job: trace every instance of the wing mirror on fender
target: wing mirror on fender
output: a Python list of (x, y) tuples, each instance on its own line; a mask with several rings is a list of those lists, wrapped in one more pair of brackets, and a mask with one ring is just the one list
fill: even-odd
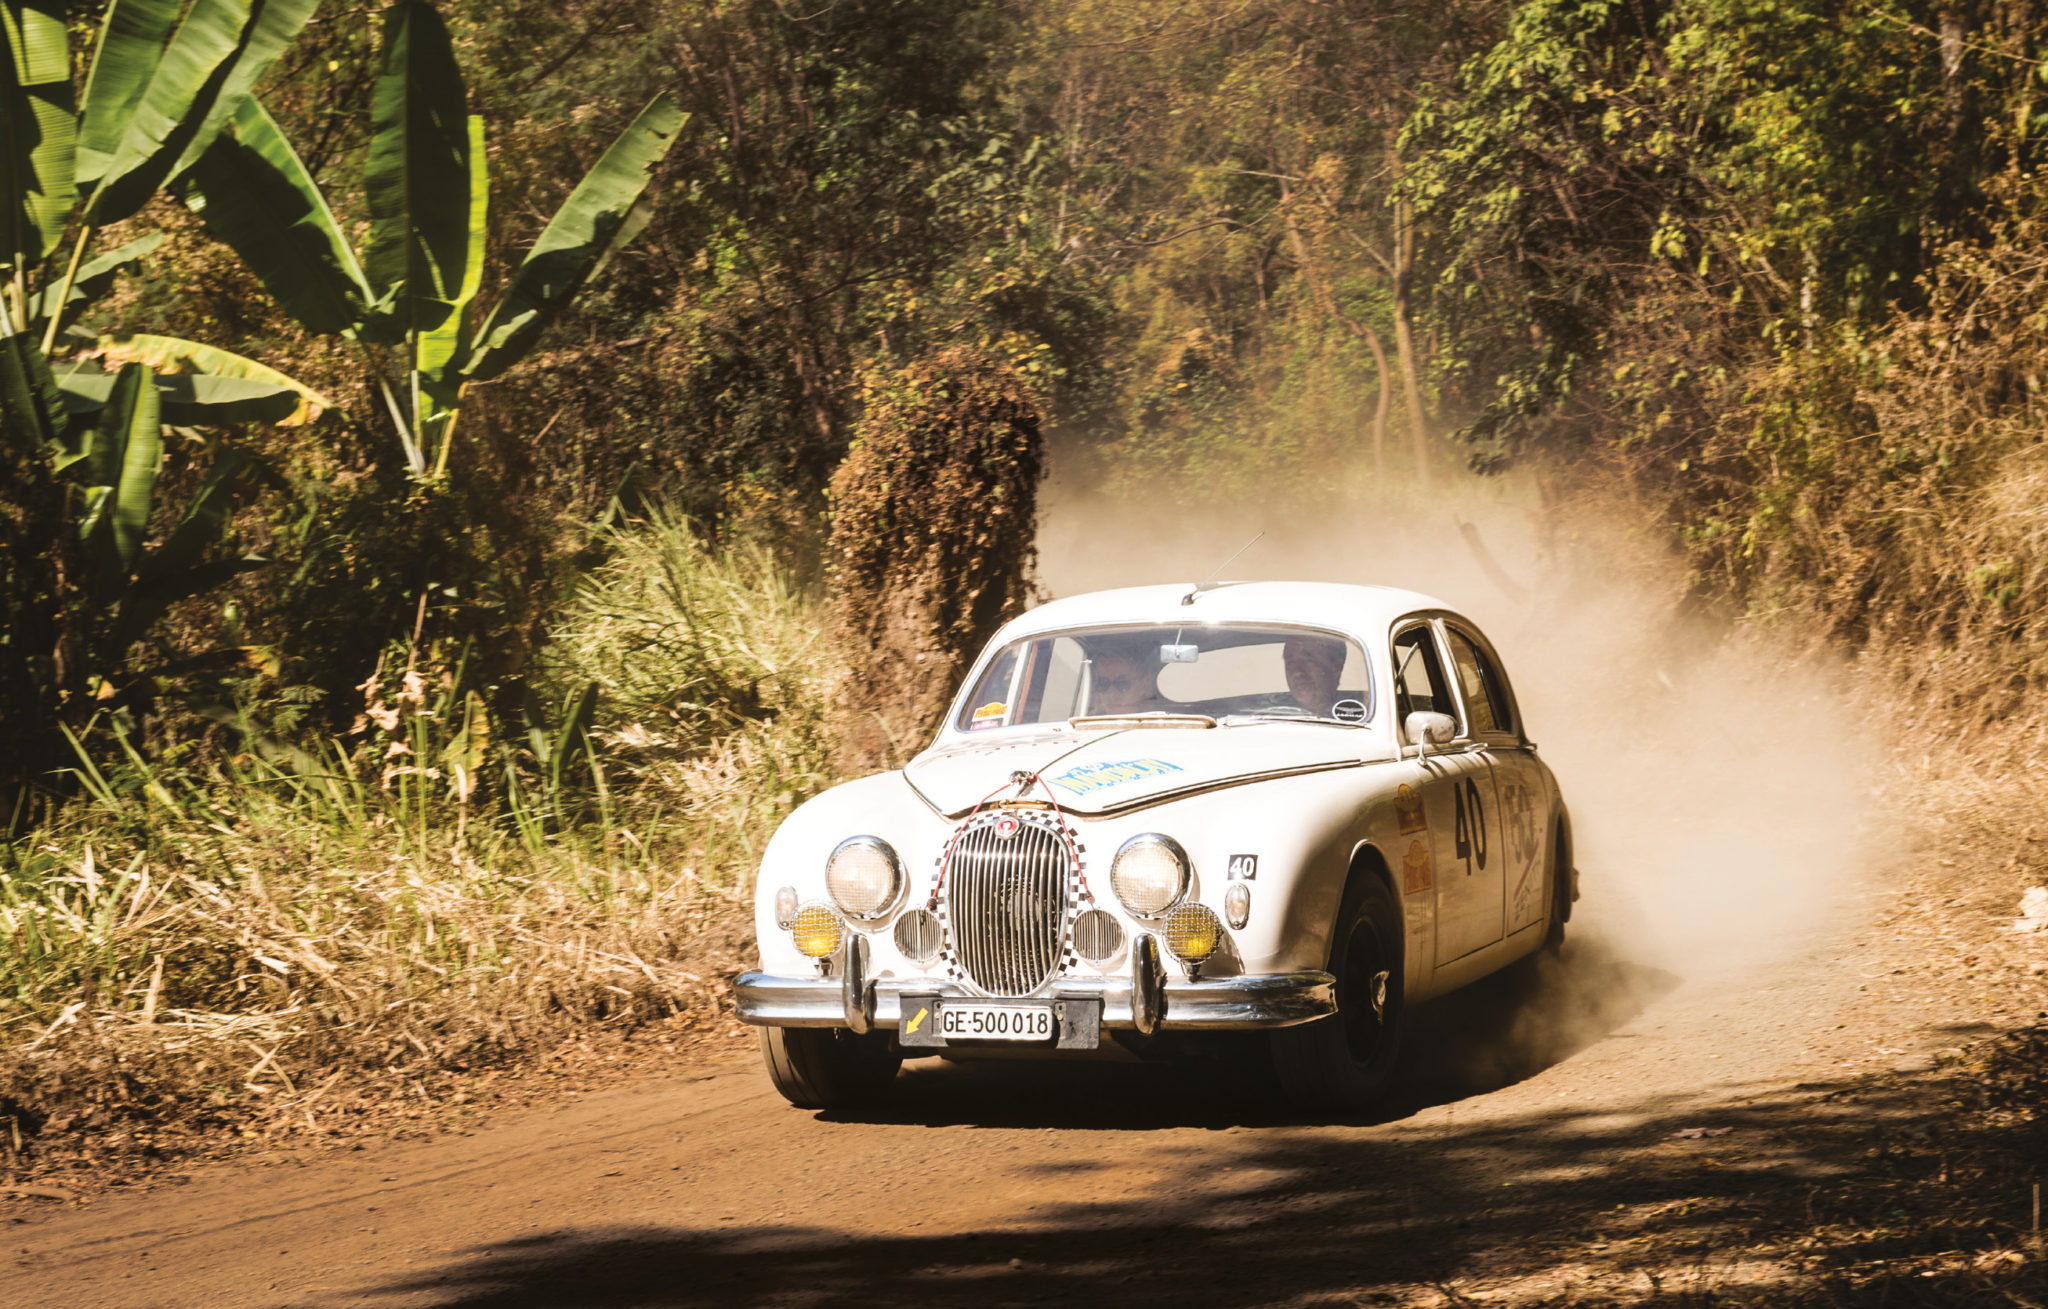
[(1419, 710), (1410, 713), (1404, 721), (1404, 730), (1409, 743), (1419, 746), (1418, 756), (1427, 753), (1428, 747), (1445, 745), (1455, 737), (1457, 728), (1456, 720), (1448, 714)]

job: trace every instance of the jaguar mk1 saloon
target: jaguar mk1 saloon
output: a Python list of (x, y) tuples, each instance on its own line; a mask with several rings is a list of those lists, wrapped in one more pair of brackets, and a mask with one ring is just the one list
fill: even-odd
[(1006, 624), (982, 654), (933, 742), (904, 768), (839, 785), (804, 804), (783, 823), (765, 852), (755, 898), (760, 967), (737, 980), (738, 1017), (760, 1027), (763, 1057), (776, 1089), (797, 1106), (830, 1108), (883, 1095), (905, 1058), (1003, 1051), (1079, 1059), (1111, 1047), (1146, 1058), (1197, 1045), (1271, 1060), (1281, 1091), (1303, 1109), (1345, 1112), (1368, 1107), (1390, 1084), (1406, 1007), (1470, 983), (1561, 940), (1577, 894), (1569, 819), (1553, 775), (1536, 754), (1498, 656), (1474, 623), (1434, 599), (1397, 589), (1317, 583), (1241, 583), (1109, 590), (1050, 602)]

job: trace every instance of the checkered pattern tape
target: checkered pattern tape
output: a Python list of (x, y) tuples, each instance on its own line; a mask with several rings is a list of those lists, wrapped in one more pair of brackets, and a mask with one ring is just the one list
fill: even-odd
[[(933, 885), (935, 892), (948, 852), (964, 833), (990, 826), (1007, 814), (1072, 841), (1072, 848), (1079, 861), (1068, 860), (1062, 930), (1062, 955), (1055, 977), (1069, 975), (1078, 967), (1079, 959), (1074, 949), (1073, 924), (1080, 910), (1086, 849), (1069, 827), (1063, 834), (1061, 820), (1055, 813), (1034, 809), (989, 809), (970, 818), (957, 829), (933, 860)], [(951, 886), (938, 896), (936, 914), (941, 926), (941, 951), (939, 957), (947, 980), (979, 990), (963, 970), (950, 919)]]

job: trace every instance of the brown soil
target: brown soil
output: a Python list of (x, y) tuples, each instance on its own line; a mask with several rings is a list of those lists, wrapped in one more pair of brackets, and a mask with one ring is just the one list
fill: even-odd
[[(1299, 1122), (1272, 1113), (1258, 1080), (1209, 1067), (918, 1065), (886, 1112), (812, 1114), (787, 1108), (733, 1046), (697, 1047), (697, 1063), (532, 1108), (500, 1107), (445, 1135), (238, 1159), (65, 1203), (33, 1195), (0, 1202), (11, 1223), (0, 1303), (70, 1305), (581, 1305), (909, 1303), (972, 1306), (1079, 1300), (1286, 1304), (2048, 1304), (2028, 1185), (2041, 1175), (2048, 1039), (2028, 1030), (2048, 1007), (2048, 938), (2009, 931), (2021, 888), (2043, 880), (2030, 831), (2016, 827), (1974, 862), (1949, 860), (1941, 833), (1915, 868), (1841, 906), (1842, 931), (1770, 966), (1681, 977), (1582, 940), (1546, 975), (1495, 979), (1418, 1015), (1407, 1101), (1373, 1123)], [(572, 1088), (648, 1067), (661, 1053), (648, 1043), (564, 1064)]]

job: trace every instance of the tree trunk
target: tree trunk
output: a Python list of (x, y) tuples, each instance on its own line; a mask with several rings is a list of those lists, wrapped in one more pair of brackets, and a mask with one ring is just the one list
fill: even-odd
[(1367, 344), (1375, 360), (1377, 371), (1377, 386), (1371, 440), (1376, 485), (1385, 485), (1385, 428), (1390, 405), (1389, 376), (1383, 344), (1375, 331), (1342, 312), (1311, 258), (1293, 212), (1291, 191), (1286, 180), (1280, 182), (1284, 225), (1298, 264), (1312, 291), (1325, 313)]
[(1395, 208), (1394, 310), (1396, 339), (1419, 484), (1426, 490), (1430, 486), (1429, 442), (1418, 378), (1418, 368), (1413, 340), (1410, 285), (1414, 261), (1414, 239), (1412, 222), (1406, 201), (1396, 201)]
[(1361, 326), (1361, 333), (1374, 357), (1379, 381), (1376, 391), (1374, 416), (1372, 422), (1372, 448), (1376, 483), (1383, 485), (1386, 477), (1385, 444), (1385, 433), (1391, 398), (1388, 363), (1382, 343), (1377, 333)]

